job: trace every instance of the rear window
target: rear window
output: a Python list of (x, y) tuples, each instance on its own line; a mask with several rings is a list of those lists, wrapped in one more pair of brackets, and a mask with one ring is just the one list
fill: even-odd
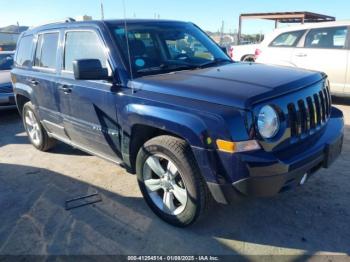
[(347, 27), (332, 27), (334, 28), (330, 28), (312, 29), (307, 35), (305, 41), (305, 47), (308, 48), (316, 48), (337, 49), (341, 49), (345, 47), (347, 35), (348, 30)]
[(304, 34), (305, 30), (300, 30), (302, 31), (296, 31), (283, 33), (278, 36), (271, 42), (270, 46), (275, 47), (295, 47), (302, 36)]
[(36, 51), (35, 56), (34, 66), (42, 68), (55, 69), (56, 67), (56, 57), (58, 45), (59, 33), (47, 33), (39, 35), (37, 43), (37, 47)]
[(32, 35), (30, 36), (26, 36), (21, 39), (19, 43), (19, 47), (18, 48), (15, 62), (17, 66), (25, 67), (29, 67), (31, 65), (32, 61), (32, 49), (33, 37)]

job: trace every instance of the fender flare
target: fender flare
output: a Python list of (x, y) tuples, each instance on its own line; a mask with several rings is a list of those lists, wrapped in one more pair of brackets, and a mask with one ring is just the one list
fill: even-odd
[(123, 127), (123, 131), (130, 135), (134, 126), (138, 124), (149, 126), (170, 132), (186, 140), (191, 146), (200, 147), (204, 147), (204, 141), (207, 128), (203, 120), (197, 116), (189, 113), (172, 109), (155, 106), (136, 104), (130, 104), (123, 108), (121, 115), (125, 117), (120, 120)]

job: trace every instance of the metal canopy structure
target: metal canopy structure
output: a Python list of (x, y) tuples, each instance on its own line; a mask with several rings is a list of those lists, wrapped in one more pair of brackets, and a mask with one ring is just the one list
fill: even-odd
[(309, 23), (336, 21), (336, 18), (331, 16), (304, 11), (302, 12), (287, 12), (265, 13), (249, 13), (241, 14), (239, 18), (239, 25), (238, 36), (239, 42), (241, 37), (242, 19), (262, 19), (275, 21), (275, 28), (277, 28), (279, 23), (302, 23), (300, 24)]

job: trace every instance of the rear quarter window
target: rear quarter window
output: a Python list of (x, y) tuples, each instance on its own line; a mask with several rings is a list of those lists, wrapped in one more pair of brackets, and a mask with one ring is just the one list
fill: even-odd
[(298, 43), (300, 39), (303, 35), (305, 32), (305, 30), (299, 30), (301, 31), (286, 32), (279, 35), (271, 42), (269, 46), (274, 47), (295, 47)]
[(26, 36), (22, 37), (19, 43), (15, 60), (15, 65), (21, 67), (30, 67), (32, 63), (32, 51), (33, 41), (33, 37), (31, 34), (30, 36)]

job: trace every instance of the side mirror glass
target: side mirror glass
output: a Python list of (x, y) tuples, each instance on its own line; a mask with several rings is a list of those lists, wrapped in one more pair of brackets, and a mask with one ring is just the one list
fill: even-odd
[(109, 77), (107, 68), (103, 68), (101, 63), (100, 60), (96, 59), (79, 59), (81, 60), (77, 60), (73, 61), (73, 68), (74, 76), (76, 80), (108, 80)]

